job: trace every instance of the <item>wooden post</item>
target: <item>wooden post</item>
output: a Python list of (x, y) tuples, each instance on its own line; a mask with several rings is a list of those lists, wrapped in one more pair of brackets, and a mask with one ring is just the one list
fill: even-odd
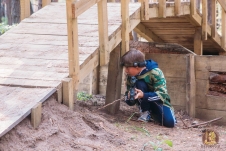
[(79, 64), (79, 55), (78, 38), (78, 29), (77, 16), (75, 19), (74, 9), (72, 12), (72, 8), (74, 5), (72, 1), (73, 0), (67, 0), (66, 2), (67, 24), (68, 42), (68, 51), (69, 69), (69, 78), (72, 78), (73, 82), (72, 87), (69, 87), (73, 89), (74, 96), (76, 97), (76, 95), (75, 95), (78, 89), (79, 77), (79, 69), (80, 71)]
[(62, 84), (60, 84), (57, 88), (57, 100), (60, 104), (61, 103), (63, 102), (63, 93)]
[(73, 85), (73, 80), (70, 78), (66, 78), (62, 81), (63, 85), (63, 104), (69, 107), (70, 110), (74, 110), (74, 100)]
[(195, 112), (196, 96), (195, 98), (196, 94), (196, 88), (195, 73), (194, 56), (193, 54), (189, 54), (187, 57), (187, 73), (186, 77), (187, 81), (186, 88), (186, 110), (190, 117), (195, 117)]
[(141, 0), (141, 20), (149, 20), (149, 1), (147, 0)]
[(194, 38), (194, 53), (196, 53), (198, 55), (202, 55), (203, 51), (203, 47), (202, 36), (202, 31), (201, 27), (197, 27), (195, 31)]
[(159, 17), (167, 18), (166, 17), (166, 0), (159, 0), (159, 4), (158, 7), (159, 5), (158, 13)]
[(102, 0), (97, 3), (98, 8), (98, 20), (99, 36), (99, 45), (100, 51), (99, 49), (100, 59), (100, 66), (102, 66), (108, 63), (109, 58), (108, 41), (108, 22), (107, 5), (107, 0)]
[(45, 7), (45, 6), (50, 4), (51, 2), (51, 0), (42, 0), (42, 8)]
[(207, 23), (208, 19), (208, 11), (207, 0), (202, 0), (202, 38), (203, 40), (207, 40), (207, 31), (208, 21)]
[(20, 19), (21, 21), (26, 18), (30, 16), (30, 0), (20, 0)]
[(224, 10), (223, 9), (222, 7), (222, 20), (221, 18), (222, 24), (220, 25), (222, 25), (221, 29), (222, 27), (222, 33), (221, 46), (224, 50), (225, 46), (226, 40), (226, 26), (225, 28), (226, 24), (226, 15)]
[(190, 0), (190, 7), (191, 15), (195, 15), (197, 13), (196, 10), (196, 0)]
[(175, 16), (180, 16), (181, 14), (181, 0), (176, 0), (174, 2), (175, 4), (174, 8)]
[[(106, 95), (106, 101), (105, 103), (106, 105), (113, 102), (115, 100), (119, 99), (121, 95), (121, 94), (122, 74), (123, 70), (121, 66), (120, 65), (120, 58), (121, 54), (120, 53), (120, 43), (110, 54), (110, 60), (108, 70), (107, 86)], [(118, 102), (114, 104), (107, 107), (106, 108), (107, 112), (111, 114), (115, 114), (119, 109), (120, 105), (120, 102)]]
[(42, 103), (40, 102), (38, 103), (36, 103), (38, 104), (34, 106), (31, 110), (31, 125), (35, 128), (36, 128), (40, 125), (41, 121), (42, 109)]
[(121, 8), (122, 24), (121, 32), (122, 36), (121, 35), (122, 39), (121, 50), (121, 54), (122, 56), (125, 52), (129, 51), (129, 28), (130, 30), (129, 25), (129, 0), (121, 0)]
[(212, 0), (212, 16), (211, 14), (212, 18), (211, 32), (212, 37), (215, 38), (216, 36), (216, 0)]

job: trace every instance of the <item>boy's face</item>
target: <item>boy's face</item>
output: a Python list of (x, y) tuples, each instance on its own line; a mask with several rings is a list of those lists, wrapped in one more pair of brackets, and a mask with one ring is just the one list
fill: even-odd
[(137, 67), (124, 67), (124, 70), (127, 75), (132, 76), (136, 76), (138, 73), (139, 75), (140, 69)]

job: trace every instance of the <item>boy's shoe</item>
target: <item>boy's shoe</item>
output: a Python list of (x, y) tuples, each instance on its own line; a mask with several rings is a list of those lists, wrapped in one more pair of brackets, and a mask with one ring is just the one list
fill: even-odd
[(137, 119), (140, 121), (146, 122), (151, 121), (151, 116), (149, 111), (144, 111), (146, 112), (142, 112), (140, 117)]

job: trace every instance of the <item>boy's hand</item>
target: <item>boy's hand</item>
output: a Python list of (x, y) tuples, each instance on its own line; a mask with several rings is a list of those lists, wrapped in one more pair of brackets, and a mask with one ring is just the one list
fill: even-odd
[(136, 94), (135, 99), (139, 99), (143, 98), (144, 94), (140, 89), (136, 89), (135, 87)]

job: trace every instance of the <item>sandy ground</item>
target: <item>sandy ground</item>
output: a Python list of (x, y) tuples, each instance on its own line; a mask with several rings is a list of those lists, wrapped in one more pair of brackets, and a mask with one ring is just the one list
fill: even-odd
[[(226, 126), (212, 125), (197, 128), (183, 129), (183, 125), (181, 118), (188, 125), (193, 121), (202, 122), (197, 119), (191, 119), (182, 111), (176, 112), (178, 123), (175, 128), (166, 128), (152, 122), (145, 123), (136, 121), (138, 115), (134, 115), (128, 122), (126, 122), (133, 113), (137, 111), (136, 107), (130, 107), (121, 101), (120, 111), (114, 116), (106, 114), (104, 110), (96, 110), (104, 105), (104, 97), (100, 96), (95, 96), (96, 103), (94, 105), (93, 101), (77, 101), (75, 105), (75, 111), (71, 111), (65, 106), (57, 102), (53, 96), (43, 104), (42, 121), (40, 126), (36, 129), (31, 126), (29, 116), (8, 133), (1, 138), (0, 139), (0, 151), (56, 151), (143, 151), (154, 150), (154, 146), (163, 150), (182, 151), (214, 150), (221, 151), (225, 150), (226, 146)], [(218, 132), (219, 136), (219, 144), (211, 148), (203, 148), (202, 138), (203, 132), (207, 127)], [(172, 141), (173, 146), (171, 147), (164, 143), (165, 140)], [(178, 117), (180, 113), (182, 118)]]

